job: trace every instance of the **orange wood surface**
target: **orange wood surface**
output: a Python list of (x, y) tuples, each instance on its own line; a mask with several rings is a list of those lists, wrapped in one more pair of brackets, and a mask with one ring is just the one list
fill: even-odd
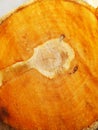
[[(66, 0), (40, 0), (22, 9), (17, 11), (3, 22), (0, 26), (0, 70), (19, 61), (22, 61), (27, 59), (33, 55), (33, 49), (38, 46), (42, 44), (48, 40), (59, 37), (61, 34), (65, 34), (65, 41), (74, 49), (75, 53), (75, 58), (71, 65), (70, 69), (66, 73), (59, 75), (52, 79), (47, 78), (37, 71), (33, 69), (17, 77), (15, 77), (0, 88), (0, 119), (14, 127), (20, 129), (18, 128), (29, 130), (80, 130), (86, 127), (98, 119), (98, 22), (97, 18), (92, 10), (81, 4), (80, 4)], [(72, 73), (75, 66), (78, 66), (78, 70), (74, 73)]]

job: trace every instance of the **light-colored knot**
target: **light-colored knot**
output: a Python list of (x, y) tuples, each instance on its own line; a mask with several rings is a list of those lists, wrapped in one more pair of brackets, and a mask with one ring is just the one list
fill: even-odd
[(71, 61), (74, 59), (75, 55), (74, 51), (71, 46), (67, 43), (63, 41), (64, 37), (64, 35), (60, 35), (62, 36), (59, 38), (53, 39), (48, 41), (34, 49), (34, 54), (32, 58), (30, 60), (29, 58), (28, 64), (32, 67), (33, 64), (33, 68), (34, 68), (42, 74), (47, 77), (51, 79), (55, 77), (58, 74), (68, 70), (70, 67)]
[(22, 74), (31, 69), (35, 69), (43, 75), (47, 77), (48, 78), (52, 79), (57, 75), (63, 72), (66, 72), (70, 67), (70, 65), (72, 61), (75, 57), (75, 54), (73, 48), (67, 43), (62, 39), (64, 39), (64, 35), (63, 35), (59, 38), (52, 39), (48, 41), (47, 41), (41, 45), (37, 46), (39, 47), (34, 48), (34, 53), (32, 57), (26, 61), (18, 62), (10, 66), (5, 68), (0, 71), (0, 86), (1, 86), (5, 83), (13, 78)]

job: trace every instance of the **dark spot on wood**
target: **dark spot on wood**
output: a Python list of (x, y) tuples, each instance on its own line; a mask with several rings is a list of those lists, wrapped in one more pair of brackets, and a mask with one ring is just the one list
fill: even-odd
[(78, 65), (76, 65), (73, 70), (73, 74), (74, 73), (78, 70)]
[(61, 42), (65, 37), (65, 35), (63, 34), (61, 34), (60, 39)]
[(25, 6), (22, 6), (20, 7), (15, 11), (18, 12), (23, 10)]
[(6, 124), (2, 122), (0, 122), (0, 130), (17, 130), (13, 128), (11, 126)]
[(85, 105), (86, 109), (87, 110), (91, 111), (94, 110), (94, 106), (88, 101), (85, 101)]
[(77, 73), (76, 72), (78, 69), (78, 65), (77, 65), (73, 68), (72, 72), (68, 73), (71, 74)]
[(9, 115), (9, 114), (6, 108), (2, 107), (2, 109), (1, 110), (3, 115), (8, 117)]
[(4, 118), (8, 118), (10, 116), (8, 111), (5, 107), (1, 107), (0, 110), (0, 118), (1, 122)]

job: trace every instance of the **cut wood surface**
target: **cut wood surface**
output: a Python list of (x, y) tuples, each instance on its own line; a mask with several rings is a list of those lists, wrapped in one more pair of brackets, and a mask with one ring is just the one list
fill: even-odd
[[(56, 75), (51, 79), (41, 73), (36, 69), (33, 68), (23, 73), (12, 76), (10, 80), (1, 85), (0, 90), (0, 120), (10, 125), (15, 128), (19, 129), (34, 130), (38, 129), (43, 130), (80, 130), (86, 128), (98, 120), (98, 67), (97, 69), (98, 63), (98, 21), (95, 13), (96, 11), (93, 7), (73, 1), (65, 0), (39, 0), (23, 8), (19, 9), (4, 21), (1, 23), (0, 28), (0, 72), (6, 68), (11, 66), (19, 62), (24, 62), (34, 55), (34, 49), (53, 39), (58, 39), (61, 35), (65, 35), (63, 41), (67, 44), (74, 50), (75, 56), (71, 62), (69, 69), (58, 69)], [(68, 55), (63, 55), (62, 62), (66, 57), (69, 58), (70, 56), (68, 52)], [(45, 54), (49, 54), (46, 48)], [(1, 75), (1, 81), (4, 76), (5, 75)], [(42, 55), (37, 58), (41, 58), (44, 56)], [(49, 59), (49, 66), (51, 59), (47, 58)], [(55, 45), (55, 42), (50, 43)], [(7, 76), (11, 75), (9, 72)], [(59, 48), (60, 52), (61, 55), (61, 50)], [(17, 73), (20, 71), (18, 69)]]

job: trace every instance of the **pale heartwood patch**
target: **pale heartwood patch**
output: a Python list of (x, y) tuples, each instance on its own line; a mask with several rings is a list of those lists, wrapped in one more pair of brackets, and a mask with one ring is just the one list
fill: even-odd
[(20, 75), (31, 69), (35, 69), (43, 75), (47, 77), (48, 78), (52, 79), (53, 78), (57, 75), (61, 73), (66, 72), (70, 67), (70, 63), (71, 65), (72, 60), (74, 60), (75, 56), (74, 50), (71, 47), (71, 46), (64, 41), (63, 42), (64, 35), (61, 35), (60, 38), (52, 39), (48, 41), (47, 40), (44, 44), (37, 46), (39, 47), (34, 48), (34, 52), (33, 56), (29, 59), (25, 61), (19, 62), (16, 63), (10, 66), (5, 68), (0, 71), (0, 86), (2, 86), (2, 85), (15, 77)]

